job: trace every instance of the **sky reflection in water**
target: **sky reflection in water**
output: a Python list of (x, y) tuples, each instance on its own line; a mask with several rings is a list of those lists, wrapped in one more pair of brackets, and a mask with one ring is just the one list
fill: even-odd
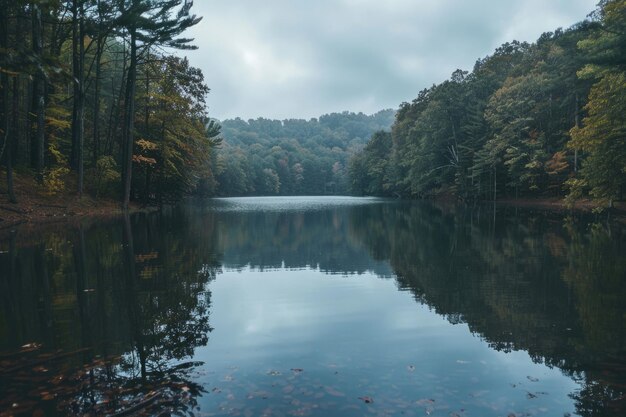
[[(409, 292), (399, 291), (395, 282), (369, 273), (350, 276), (327, 275), (316, 269), (259, 271), (248, 268), (242, 271), (226, 271), (210, 284), (213, 302), (210, 320), (214, 328), (209, 345), (198, 350), (196, 357), (211, 365), (209, 375), (216, 377), (211, 383), (213, 392), (201, 401), (208, 410), (223, 407), (225, 412), (245, 412), (247, 403), (256, 391), (265, 393), (267, 407), (279, 413), (297, 410), (320, 415), (361, 415), (365, 412), (384, 415), (491, 415), (507, 415), (512, 412), (541, 413), (548, 410), (559, 415), (574, 411), (569, 395), (578, 386), (558, 370), (533, 363), (526, 352), (503, 353), (491, 349), (464, 324), (453, 325), (424, 305), (417, 305)], [(359, 397), (371, 397), (374, 403), (365, 404)], [(538, 397), (529, 399), (528, 392)], [(290, 369), (304, 369), (296, 373)]]

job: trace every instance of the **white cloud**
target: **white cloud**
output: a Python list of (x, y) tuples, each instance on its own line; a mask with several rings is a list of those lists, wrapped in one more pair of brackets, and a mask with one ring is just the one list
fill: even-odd
[(327, 112), (347, 110), (371, 113), (413, 99), (421, 89), (446, 79), (456, 68), (471, 69), (476, 59), (492, 52), (501, 43), (515, 39), (533, 41), (543, 32), (569, 26), (583, 19), (595, 6), (596, 0), (534, 0), (518, 1), (462, 0), (318, 0), (314, 2), (279, 0), (258, 1), (254, 0), (196, 0), (193, 12), (205, 18), (189, 32), (199, 49), (188, 53), (192, 64), (201, 68), (212, 91), (208, 99), (212, 116), (223, 119), (239, 116), (245, 118), (267, 117), (272, 118), (315, 117)]

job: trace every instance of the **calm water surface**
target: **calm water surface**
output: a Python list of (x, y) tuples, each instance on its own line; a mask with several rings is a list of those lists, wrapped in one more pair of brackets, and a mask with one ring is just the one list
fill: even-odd
[(626, 229), (616, 221), (512, 210), (440, 208), (427, 204), (351, 198), (223, 198), (191, 204), (159, 213), (103, 222), (21, 229), (0, 235), (0, 415), (51, 415), (81, 414), (96, 415), (296, 416), (625, 416), (626, 408)]

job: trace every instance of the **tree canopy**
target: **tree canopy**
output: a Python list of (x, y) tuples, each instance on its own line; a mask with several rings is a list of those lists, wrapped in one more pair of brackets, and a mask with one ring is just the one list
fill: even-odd
[(2, 1), (0, 11), (0, 155), (4, 163), (10, 200), (17, 201), (13, 188), (13, 169), (21, 176), (34, 176), (44, 192), (55, 194), (74, 188), (80, 197), (84, 191), (94, 196), (120, 199), (124, 208), (132, 200), (143, 203), (176, 201), (187, 193), (216, 186), (211, 164), (220, 129), (209, 119), (205, 99), (209, 89), (200, 70), (191, 66), (187, 59), (173, 56), (167, 50), (192, 48), (192, 40), (183, 36), (185, 30), (201, 21), (191, 11), (194, 2), (187, 0), (128, 0), (111, 3), (97, 0), (33, 1)]
[(305, 120), (300, 119), (272, 120), (262, 118), (245, 121), (238, 118), (221, 122), (224, 142), (217, 156), (217, 193), (224, 196), (241, 195), (304, 195), (345, 194), (349, 193), (347, 168), (349, 157), (362, 149), (370, 136), (378, 130), (391, 128), (395, 110), (384, 110), (372, 115), (359, 114), (349, 112), (326, 114), (317, 119)]
[(370, 144), (351, 159), (350, 179), (352, 190), (358, 194), (428, 197), (440, 195), (453, 195), (463, 200), (533, 197), (568, 197), (570, 201), (589, 196), (602, 208), (623, 197), (626, 181), (626, 131), (623, 115), (626, 110), (626, 54), (623, 47), (626, 34), (626, 0), (604, 0), (589, 19), (568, 29), (545, 33), (533, 44), (512, 41), (501, 46), (491, 55), (477, 61), (471, 72), (456, 70), (450, 79), (424, 90), (410, 103), (402, 103), (390, 134), (373, 136)]

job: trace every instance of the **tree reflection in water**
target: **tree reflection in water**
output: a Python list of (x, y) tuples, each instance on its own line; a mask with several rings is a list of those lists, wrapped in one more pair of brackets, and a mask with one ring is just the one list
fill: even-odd
[(0, 357), (0, 409), (9, 414), (82, 414), (151, 413), (158, 409), (178, 413), (191, 412), (203, 387), (191, 380), (199, 363), (191, 360), (197, 347), (208, 343), (210, 295), (207, 285), (219, 268), (210, 220), (202, 225), (188, 223), (186, 218), (166, 214), (156, 216), (141, 216), (86, 230), (81, 224), (68, 235), (65, 231), (51, 232), (41, 241), (17, 248), (15, 233), (10, 237), (6, 255), (0, 258), (0, 269), (9, 272), (2, 279), (2, 351), (13, 352)]
[(623, 226), (582, 218), (564, 217), (556, 214), (502, 212), (493, 223), (493, 216), (480, 210), (443, 209), (427, 204), (402, 204), (364, 207), (351, 214), (351, 232), (358, 240), (367, 244), (371, 255), (378, 260), (389, 260), (400, 286), (411, 291), (419, 302), (427, 304), (453, 323), (466, 322), (472, 332), (480, 336), (495, 349), (505, 351), (526, 350), (535, 361), (559, 368), (582, 385), (582, 390), (571, 394), (581, 416), (611, 416), (626, 415), (626, 259), (626, 231)]
[(193, 360), (196, 348), (208, 344), (210, 296), (207, 285), (224, 268), (316, 268), (326, 273), (355, 274), (372, 271), (384, 278), (394, 277), (403, 289), (453, 323), (467, 323), (469, 329), (498, 351), (525, 350), (533, 360), (560, 369), (582, 386), (572, 394), (579, 415), (592, 417), (626, 415), (626, 261), (626, 228), (591, 219), (504, 210), (495, 216), (485, 209), (453, 209), (413, 203), (392, 203), (329, 208), (315, 211), (233, 212), (187, 207), (159, 214), (136, 216), (93, 228), (84, 224), (72, 229), (39, 233), (35, 241), (15, 233), (2, 241), (0, 260), (0, 351), (9, 352), (0, 356), (0, 410), (41, 414), (148, 413), (160, 412), (191, 413), (204, 389), (197, 374), (200, 363)]

